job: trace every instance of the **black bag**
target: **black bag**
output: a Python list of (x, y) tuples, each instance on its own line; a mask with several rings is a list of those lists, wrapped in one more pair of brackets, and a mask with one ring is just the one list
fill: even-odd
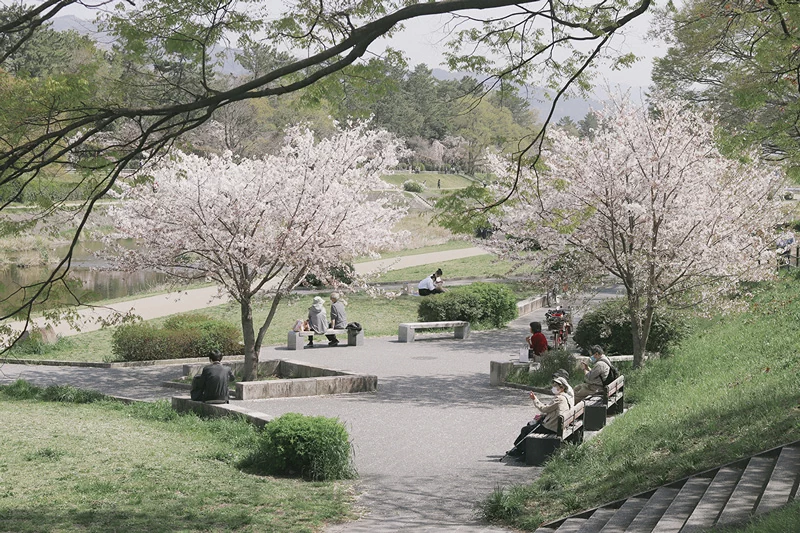
[(609, 364), (610, 369), (607, 378), (602, 380), (603, 386), (607, 386), (619, 377), (620, 373), (618, 369), (613, 365)]
[(347, 324), (346, 328), (347, 330), (351, 330), (357, 332), (362, 330), (362, 326), (357, 322), (351, 322)]

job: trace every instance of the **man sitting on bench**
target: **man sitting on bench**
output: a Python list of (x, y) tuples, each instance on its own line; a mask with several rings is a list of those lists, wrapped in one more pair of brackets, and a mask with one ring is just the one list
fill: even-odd
[(522, 444), (526, 436), (532, 432), (557, 434), (558, 428), (558, 417), (564, 415), (573, 407), (569, 397), (565, 392), (569, 388), (569, 384), (564, 377), (553, 377), (551, 392), (554, 394), (554, 400), (548, 404), (544, 404), (538, 399), (532, 390), (528, 396), (533, 400), (534, 405), (542, 414), (530, 422), (520, 430), (520, 434), (514, 442), (514, 447), (505, 454), (516, 457), (522, 457), (525, 453), (525, 448)]
[(581, 363), (584, 370), (584, 382), (576, 386), (574, 390), (576, 404), (590, 396), (601, 393), (604, 387), (604, 382), (608, 377), (611, 367), (611, 362), (604, 354), (603, 348), (598, 345), (593, 345), (590, 350), (591, 355), (589, 361), (594, 366), (590, 369), (589, 365), (585, 362)]

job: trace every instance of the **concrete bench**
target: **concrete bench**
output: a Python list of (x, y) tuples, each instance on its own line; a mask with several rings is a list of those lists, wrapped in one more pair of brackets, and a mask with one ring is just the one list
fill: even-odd
[(566, 413), (558, 418), (558, 429), (556, 434), (532, 433), (528, 434), (524, 440), (526, 465), (540, 466), (565, 442), (581, 443), (583, 439), (584, 426), (583, 421), (585, 404), (582, 400)]
[(468, 321), (440, 321), (438, 322), (426, 322), (404, 323), (399, 324), (398, 334), (399, 342), (413, 342), (415, 338), (416, 330), (419, 329), (439, 328), (444, 329), (454, 328), (454, 336), (458, 339), (464, 339), (468, 337), (470, 332), (470, 326)]
[(335, 334), (338, 335), (347, 335), (347, 346), (362, 346), (364, 342), (364, 330), (356, 331), (348, 329), (328, 329), (323, 335), (312, 331), (302, 331), (298, 332), (291, 330), (288, 332), (287, 345), (288, 350), (297, 350), (301, 348), (304, 342), (302, 337), (329, 335)]
[(600, 394), (591, 396), (584, 400), (586, 405), (584, 422), (586, 430), (593, 431), (597, 431), (605, 427), (607, 416), (612, 415), (621, 414), (624, 409), (624, 376), (620, 375), (617, 379), (607, 385)]

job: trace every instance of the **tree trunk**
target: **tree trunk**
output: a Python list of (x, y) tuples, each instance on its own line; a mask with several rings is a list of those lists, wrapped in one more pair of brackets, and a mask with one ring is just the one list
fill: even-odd
[(253, 381), (257, 379), (258, 365), (258, 359), (259, 355), (255, 348), (256, 342), (253, 321), (251, 300), (248, 299), (240, 301), (241, 318), (244, 346), (244, 356), (245, 362), (243, 381)]
[(645, 338), (643, 338), (643, 332), (640, 308), (640, 300), (637, 294), (628, 294), (628, 307), (632, 338), (633, 352), (633, 364), (634, 368), (641, 368), (643, 361), (643, 356), (645, 349)]

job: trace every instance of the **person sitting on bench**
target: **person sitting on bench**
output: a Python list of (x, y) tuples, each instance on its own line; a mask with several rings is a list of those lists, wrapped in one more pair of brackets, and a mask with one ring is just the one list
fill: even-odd
[(564, 377), (553, 377), (551, 392), (555, 395), (553, 401), (548, 404), (544, 404), (538, 399), (533, 391), (528, 394), (535, 406), (542, 414), (531, 421), (522, 428), (518, 437), (514, 442), (514, 447), (505, 454), (516, 457), (524, 456), (525, 452), (524, 446), (521, 445), (527, 435), (531, 433), (548, 433), (555, 434), (558, 430), (558, 417), (566, 414), (573, 406), (569, 398), (565, 392), (569, 388), (569, 384)]
[[(308, 322), (311, 331), (318, 334), (324, 334), (328, 327), (327, 315), (325, 310), (323, 297), (315, 296), (311, 307), (309, 307)], [(312, 335), (308, 337), (308, 342), (305, 347), (310, 348), (314, 348), (314, 336)]]
[[(331, 305), (330, 328), (333, 329), (346, 329), (347, 321), (345, 308), (346, 302), (341, 297), (340, 292), (334, 292), (330, 294)], [(329, 341), (329, 346), (337, 346), (339, 342), (335, 334), (326, 335)]]
[(534, 321), (530, 323), (531, 335), (525, 337), (529, 347), (529, 357), (540, 356), (549, 349), (549, 348), (546, 336), (542, 332), (541, 322)]
[(611, 366), (611, 362), (604, 354), (603, 348), (598, 345), (593, 345), (590, 350), (591, 355), (589, 361), (593, 366), (591, 369), (585, 361), (581, 363), (584, 370), (584, 382), (576, 386), (574, 390), (575, 396), (575, 402), (579, 402), (588, 397), (602, 392), (604, 387), (604, 380), (608, 377)]

